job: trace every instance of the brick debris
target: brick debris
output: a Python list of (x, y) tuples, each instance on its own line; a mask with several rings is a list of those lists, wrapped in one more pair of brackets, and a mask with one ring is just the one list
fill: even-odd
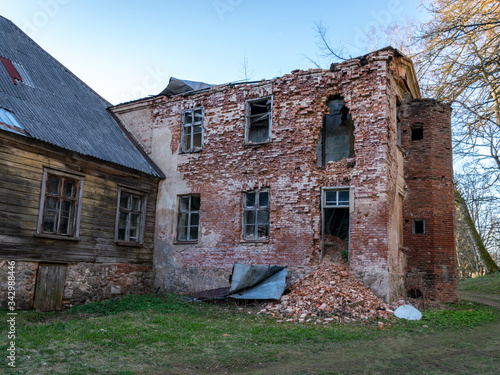
[[(313, 272), (296, 282), (291, 288), (288, 294), (283, 295), (279, 302), (266, 305), (258, 314), (267, 314), (271, 318), (275, 318), (279, 322), (320, 323), (325, 324), (333, 322), (338, 323), (346, 323), (357, 322), (366, 323), (376, 320), (384, 320), (393, 316), (394, 309), (387, 304), (359, 281), (344, 265), (327, 260), (324, 260)], [(378, 323), (383, 327), (384, 323)]]

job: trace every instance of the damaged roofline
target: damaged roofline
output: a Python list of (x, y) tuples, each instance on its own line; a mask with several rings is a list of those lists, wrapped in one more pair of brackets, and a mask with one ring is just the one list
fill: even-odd
[[(256, 84), (264, 81), (268, 81), (272, 79), (262, 79), (263, 80), (249, 81), (245, 81), (243, 80), (214, 85), (210, 87), (188, 91), (172, 95), (158, 94), (125, 102), (110, 106), (110, 108), (114, 108), (122, 106), (144, 102), (149, 100), (153, 100), (157, 98), (164, 97), (170, 98), (179, 96), (183, 96), (185, 97), (199, 93), (206, 92), (216, 87), (226, 86), (231, 87), (243, 84)], [(394, 51), (394, 57), (402, 57), (411, 65), (411, 72), (415, 81), (416, 77), (416, 74), (411, 60), (399, 50), (389, 45), (387, 46), (360, 56), (349, 59), (339, 63), (332, 63), (329, 70), (334, 72), (335, 66), (343, 64), (353, 60), (357, 60), (361, 62), (371, 55), (383, 51)], [(420, 97), (420, 91), (418, 87), (418, 97)], [(281, 77), (275, 77), (274, 79)], [(328, 70), (328, 69), (321, 69), (324, 70)]]
[(126, 105), (134, 104), (163, 97), (171, 98), (172, 97), (183, 96), (185, 97), (199, 93), (206, 92), (216, 87), (227, 86), (231, 87), (243, 84), (256, 84), (261, 82), (266, 79), (255, 81), (235, 81), (227, 83), (219, 84), (206, 88), (194, 90), (172, 95), (158, 94), (125, 102), (110, 106), (109, 108), (114, 108)]

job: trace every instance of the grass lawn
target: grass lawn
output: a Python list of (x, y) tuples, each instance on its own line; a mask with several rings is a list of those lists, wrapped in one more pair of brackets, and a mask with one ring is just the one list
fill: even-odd
[[(63, 312), (44, 313), (31, 311), (16, 313), (16, 369), (8, 368), (5, 354), (0, 373), (25, 374), (200, 374), (209, 373), (316, 374), (351, 373), (352, 363), (362, 364), (371, 356), (379, 356), (382, 345), (387, 351), (386, 358), (396, 355), (405, 357), (400, 368), (387, 368), (375, 360), (369, 362), (376, 365), (369, 373), (395, 373), (415, 367), (409, 359), (418, 358), (402, 354), (419, 340), (427, 348), (432, 341), (448, 340), (455, 345), (463, 341), (457, 338), (470, 336), (470, 340), (457, 348), (460, 353), (473, 353), (470, 342), (477, 338), (479, 346), (486, 341), (495, 346), (491, 350), (498, 355), (500, 321), (498, 311), (481, 305), (465, 303), (449, 306), (447, 310), (425, 311), (423, 320), (417, 322), (399, 321), (386, 322), (385, 329), (377, 328), (377, 322), (367, 326), (351, 325), (278, 324), (273, 320), (255, 313), (255, 307), (229, 304), (209, 304), (189, 301), (174, 295), (157, 295), (129, 296), (120, 301), (108, 301), (76, 307)], [(468, 359), (473, 368), (483, 369), (483, 374), (495, 368), (500, 358), (490, 355), (485, 357), (475, 354)], [(7, 311), (0, 311), (1, 353), (7, 353)], [(343, 360), (347, 365), (341, 373), (316, 367), (321, 363), (327, 364), (340, 353), (344, 353), (335, 363), (336, 369)], [(497, 338), (496, 342), (476, 334), (478, 329)], [(452, 355), (439, 351), (438, 356)], [(447, 366), (454, 366), (457, 362), (453, 360)], [(426, 352), (423, 348), (418, 355)]]
[(462, 291), (467, 291), (490, 294), (500, 294), (500, 272), (496, 272), (496, 273), (488, 275), (478, 277), (474, 278), (460, 279), (459, 284), (459, 289)]

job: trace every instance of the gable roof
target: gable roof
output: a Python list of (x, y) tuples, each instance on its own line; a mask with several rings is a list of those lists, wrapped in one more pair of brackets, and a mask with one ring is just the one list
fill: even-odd
[[(24, 131), (19, 133), (81, 154), (90, 156), (152, 175), (162, 177), (161, 171), (137, 145), (130, 135), (107, 109), (111, 105), (91, 89), (38, 45), (22, 31), (10, 21), (0, 15), (0, 53), (2, 64), (0, 64), (0, 106), (14, 115)], [(13, 131), (12, 127), (0, 126), (1, 130)]]

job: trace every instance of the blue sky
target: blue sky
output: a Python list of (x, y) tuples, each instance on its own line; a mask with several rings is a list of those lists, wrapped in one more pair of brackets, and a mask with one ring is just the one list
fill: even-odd
[(340, 1), (311, 0), (305, 1), (287, 0), (178, 0), (0, 0), (0, 14), (12, 21), (47, 51), (101, 95), (113, 104), (159, 93), (167, 84), (170, 76), (209, 83), (225, 83), (244, 79), (243, 62), (247, 61), (248, 78), (255, 80), (280, 76), (296, 69), (308, 69), (315, 66), (303, 56), (314, 57), (318, 51), (315, 42), (314, 23), (321, 20), (328, 28), (333, 45), (341, 45), (353, 56), (362, 55), (371, 49), (365, 35), (371, 26), (382, 27), (407, 17), (425, 20), (425, 11), (419, 7), (420, 0), (364, 0)]

